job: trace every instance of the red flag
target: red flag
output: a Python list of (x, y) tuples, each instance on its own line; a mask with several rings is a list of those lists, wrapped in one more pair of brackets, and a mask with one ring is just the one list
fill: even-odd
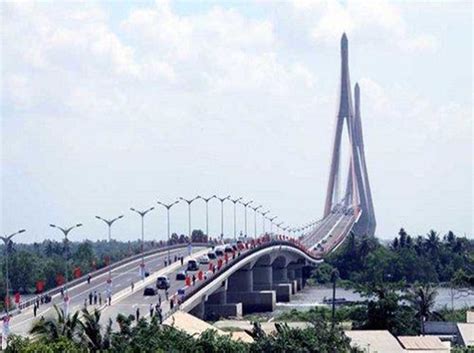
[(190, 286), (191, 284), (191, 278), (188, 276), (186, 276), (185, 282), (186, 286)]
[(58, 286), (59, 286), (65, 283), (65, 279), (63, 275), (61, 274), (57, 274), (56, 277), (56, 282)]
[(200, 270), (198, 273), (198, 279), (201, 281), (203, 278), (203, 272)]
[(82, 276), (82, 273), (80, 267), (75, 267), (77, 268), (74, 268), (73, 274), (74, 278), (78, 278)]
[(44, 289), (45, 285), (45, 282), (42, 280), (40, 280), (36, 282), (36, 289), (37, 293), (41, 293)]
[(20, 303), (21, 297), (19, 292), (16, 292), (15, 295), (15, 303), (18, 304)]
[(212, 271), (213, 265), (213, 263), (211, 262), (209, 262), (209, 271)]

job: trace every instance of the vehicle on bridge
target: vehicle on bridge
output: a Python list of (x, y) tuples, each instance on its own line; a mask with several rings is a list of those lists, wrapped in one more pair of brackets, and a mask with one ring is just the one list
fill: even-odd
[(219, 257), (223, 257), (224, 255), (224, 250), (221, 248), (216, 248), (215, 251), (216, 256)]
[(213, 260), (217, 259), (217, 256), (215, 252), (211, 251), (207, 253), (207, 257), (211, 260)]
[(185, 271), (181, 271), (177, 273), (175, 279), (181, 281), (181, 280), (185, 280), (186, 278), (186, 273)]
[(163, 289), (165, 290), (170, 288), (170, 281), (168, 277), (166, 276), (160, 276), (157, 278), (156, 285), (157, 289)]
[(143, 295), (146, 296), (155, 296), (157, 294), (157, 290), (155, 288), (151, 287), (146, 287), (144, 290)]
[(204, 265), (209, 264), (210, 261), (208, 256), (206, 255), (204, 255), (200, 257), (199, 256), (198, 261), (200, 265)]
[(188, 262), (187, 267), (187, 271), (195, 271), (199, 270), (199, 266), (197, 261), (193, 259), (190, 259)]

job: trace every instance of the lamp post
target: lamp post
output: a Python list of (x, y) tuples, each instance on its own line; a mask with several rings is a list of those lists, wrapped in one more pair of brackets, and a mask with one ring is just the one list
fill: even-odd
[(208, 203), (209, 201), (218, 197), (215, 195), (212, 196), (208, 198), (205, 198), (201, 196), (198, 196), (196, 197), (201, 199), (205, 202), (206, 210), (206, 235), (209, 239), (209, 220)]
[(155, 207), (151, 207), (143, 211), (136, 210), (135, 208), (130, 208), (130, 210), (138, 214), (141, 218), (141, 250), (142, 254), (141, 271), (142, 279), (146, 278), (145, 277), (145, 270), (144, 249), (144, 219), (145, 215), (155, 209), (153, 208)]
[[(109, 220), (101, 217), (99, 216), (95, 216), (95, 218), (102, 221), (107, 225), (108, 229), (108, 242), (110, 247), (111, 239), (111, 228), (114, 223), (118, 220), (123, 218), (125, 216), (121, 215), (117, 217)], [(110, 285), (112, 281), (111, 266), (111, 259), (109, 255), (108, 268), (108, 273), (109, 275), (108, 282)]]
[(267, 214), (271, 212), (268, 210), (264, 212), (259, 212), (262, 216), (262, 231), (264, 235), (266, 234), (265, 227), (265, 219)]
[(198, 196), (191, 199), (186, 199), (182, 197), (179, 198), (180, 200), (185, 201), (188, 205), (188, 231), (189, 241), (191, 242), (192, 237), (191, 214), (191, 203), (200, 198)]
[(15, 236), (22, 233), (26, 231), (25, 229), (21, 229), (21, 230), (7, 236), (1, 237), (0, 238), (4, 242), (5, 250), (6, 272), (5, 283), (6, 281), (6, 294), (5, 307), (7, 316), (8, 318), (10, 301), (9, 290), (9, 270), (8, 253), (9, 255), (8, 248), (11, 242), (12, 243), (13, 243), (11, 239)]
[(65, 291), (67, 294), (68, 290), (67, 286), (68, 284), (68, 258), (67, 254), (68, 240), (68, 234), (74, 229), (82, 226), (83, 225), (79, 223), (68, 228), (63, 228), (59, 226), (50, 223), (50, 227), (55, 228), (59, 230), (63, 233), (64, 237), (65, 249), (65, 255), (64, 253), (65, 259), (65, 283), (64, 288), (65, 286)]
[(168, 258), (168, 262), (169, 264), (171, 259), (170, 255), (170, 251), (169, 247), (170, 243), (170, 209), (175, 205), (179, 203), (179, 200), (177, 200), (172, 203), (168, 204), (163, 203), (159, 201), (157, 201), (158, 204), (166, 208), (167, 212), (167, 230), (168, 246), (168, 250), (167, 254)]
[(224, 203), (225, 201), (230, 199), (231, 196), (229, 195), (224, 198), (221, 198), (217, 197), (217, 198), (221, 203), (221, 240), (223, 239), (224, 233)]
[(254, 212), (254, 237), (256, 240), (257, 236), (257, 211), (264, 206), (260, 205), (256, 207), (251, 207)]
[(280, 232), (282, 230), (281, 226), (285, 223), (283, 222), (279, 222), (281, 223), (276, 224), (276, 226), (279, 230), (280, 228)]
[(236, 232), (236, 205), (241, 199), (242, 201), (242, 197), (241, 197), (234, 199), (230, 199), (230, 201), (234, 204), (233, 209), (233, 216), (234, 236), (234, 241), (238, 240), (237, 239)]
[(245, 236), (246, 238), (248, 234), (247, 231), (247, 207), (253, 202), (252, 200), (245, 203), (240, 201), (240, 202), (244, 207), (244, 223), (245, 221), (244, 228), (245, 232)]
[(271, 217), (267, 218), (270, 222), (270, 234), (274, 233), (273, 232), (273, 224), (274, 220), (278, 218), (278, 216), (272, 216), (274, 217), (269, 218)]

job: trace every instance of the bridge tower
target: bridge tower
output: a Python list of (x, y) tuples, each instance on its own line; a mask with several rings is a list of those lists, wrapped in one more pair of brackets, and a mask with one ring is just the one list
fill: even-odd
[[(358, 219), (353, 228), (353, 232), (357, 235), (374, 235), (376, 226), (375, 214), (367, 170), (364, 148), (360, 109), (360, 89), (358, 84), (355, 85), (354, 94), (355, 110), (353, 109), (352, 98), (348, 61), (348, 41), (345, 32), (341, 39), (341, 71), (339, 104), (338, 113), (336, 117), (336, 125), (325, 205), (324, 217), (329, 215), (335, 206), (343, 206), (347, 209), (352, 209)], [(339, 192), (341, 142), (345, 124), (347, 128), (350, 155), (345, 193), (341, 196)]]

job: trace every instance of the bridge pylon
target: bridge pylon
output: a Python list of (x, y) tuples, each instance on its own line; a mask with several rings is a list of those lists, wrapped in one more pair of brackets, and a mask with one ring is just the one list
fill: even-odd
[[(341, 39), (341, 68), (340, 89), (338, 113), (336, 117), (336, 124), (328, 184), (324, 212), (324, 217), (328, 216), (336, 206), (343, 207), (345, 211), (352, 211), (357, 219), (352, 231), (357, 235), (374, 235), (376, 226), (375, 214), (367, 170), (364, 147), (360, 109), (360, 89), (358, 84), (355, 85), (354, 92), (355, 111), (352, 102), (352, 91), (350, 81), (348, 58), (348, 41), (345, 32)], [(339, 188), (340, 174), (341, 144), (344, 127), (346, 125), (349, 143), (349, 163), (345, 193), (340, 197)]]

